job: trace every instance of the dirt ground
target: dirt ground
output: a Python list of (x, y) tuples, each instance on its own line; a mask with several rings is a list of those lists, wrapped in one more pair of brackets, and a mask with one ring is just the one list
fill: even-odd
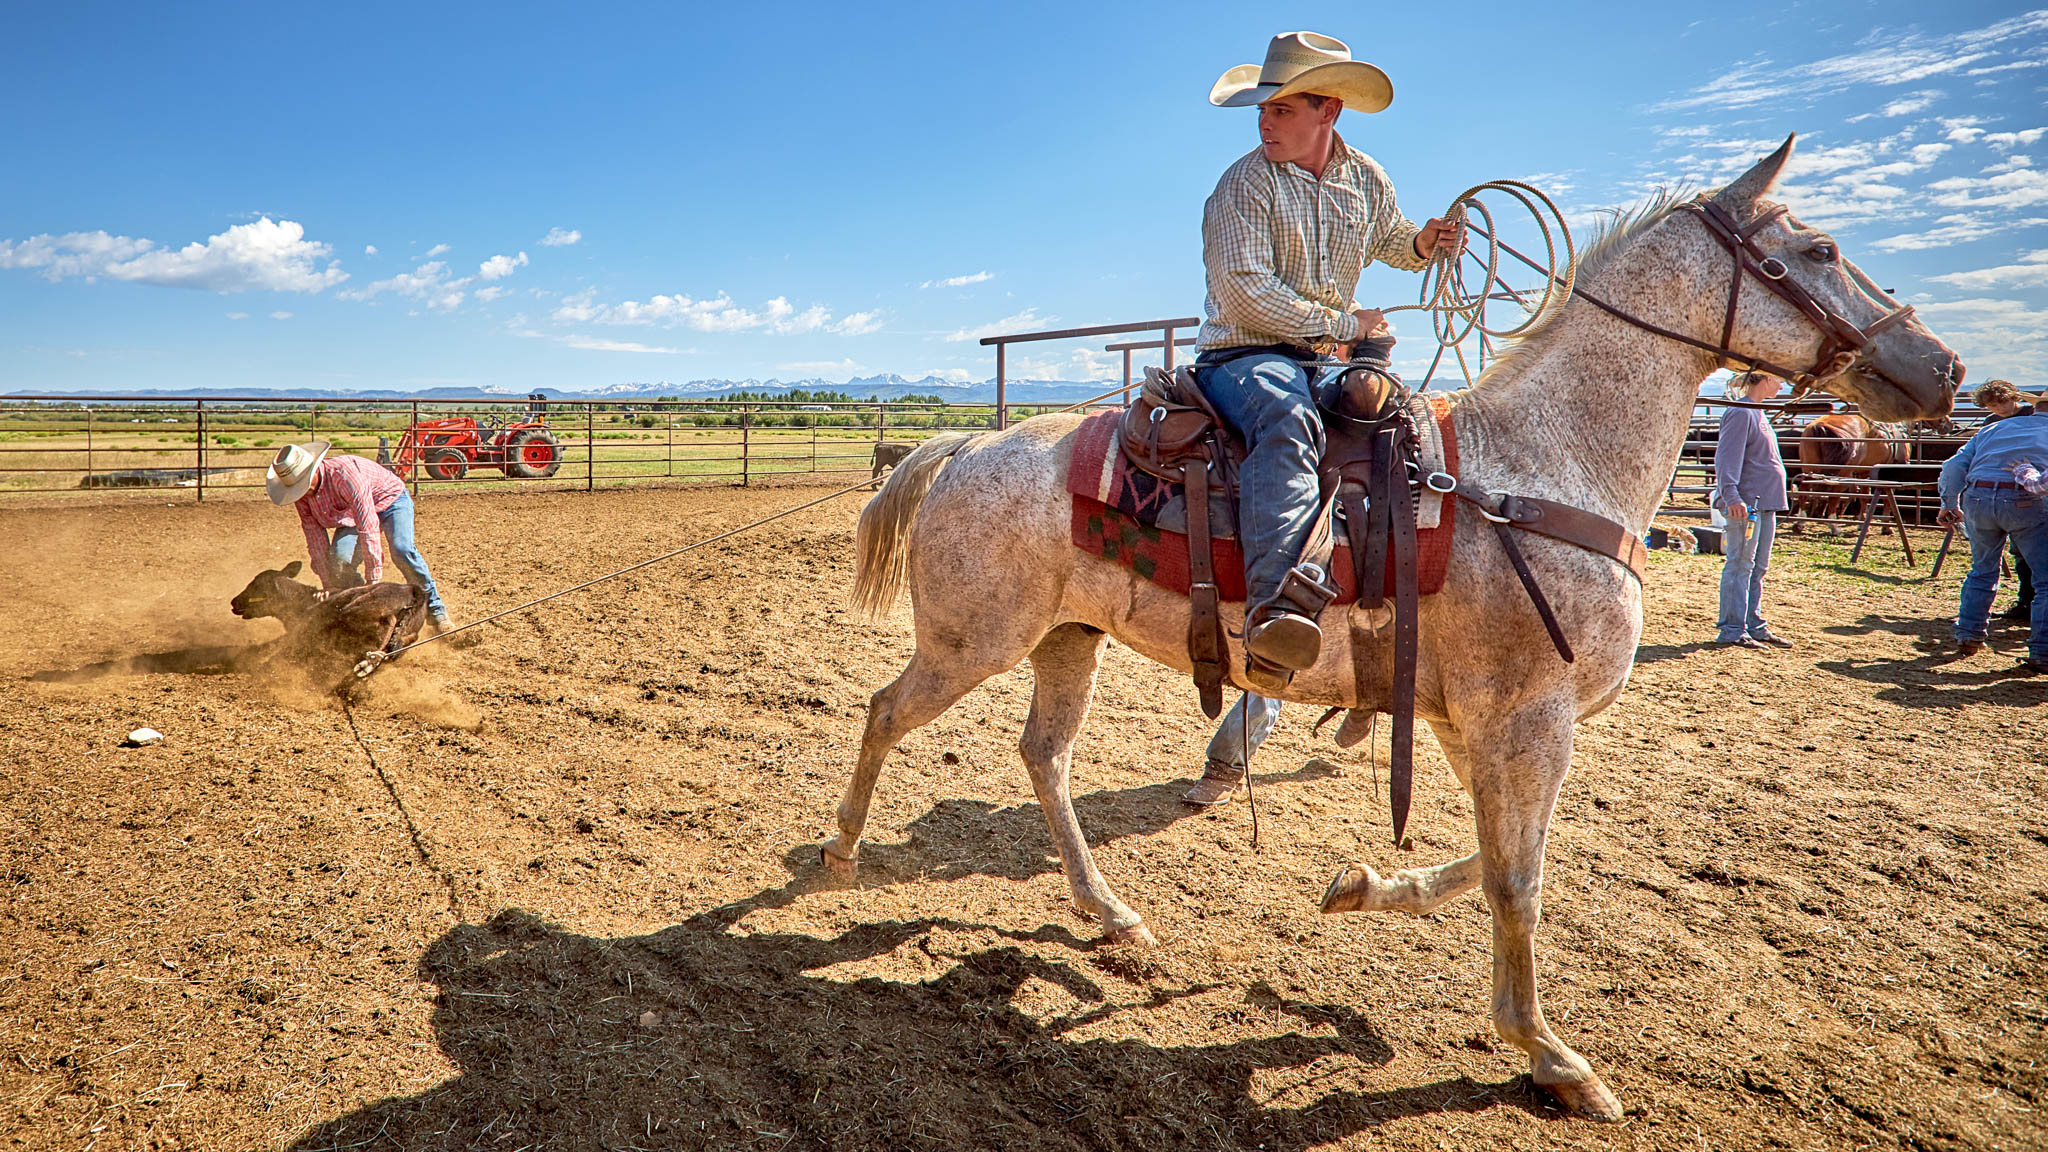
[[(1845, 574), (1824, 546), (1788, 540), (1771, 579), (1773, 623), (1800, 646), (1763, 653), (1708, 648), (1717, 559), (1657, 553), (1635, 678), (1618, 704), (1586, 725), (1552, 833), (1539, 955), (1547, 1014), (1631, 1109), (1621, 1127), (1568, 1120), (1547, 1107), (1488, 1023), (1490, 920), (1476, 893), (1426, 919), (1319, 916), (1316, 900), (1342, 862), (1435, 863), (1470, 850), (1470, 807), (1424, 735), (1410, 855), (1394, 851), (1366, 749), (1340, 752), (1291, 711), (1259, 761), (1260, 848), (1242, 803), (1199, 814), (1176, 802), (1207, 732), (1183, 679), (1113, 646), (1075, 760), (1077, 803), (1107, 875), (1161, 937), (1156, 951), (1100, 948), (1074, 911), (1014, 748), (1031, 692), (1025, 670), (995, 679), (903, 744), (882, 780), (858, 887), (825, 883), (816, 862), (872, 693), (909, 657), (908, 605), (878, 628), (843, 612), (858, 498), (848, 498), (486, 627), (478, 649), (426, 648), (380, 673), (354, 710), (254, 675), (142, 674), (46, 684), (31, 673), (182, 647), (257, 643), (279, 626), (232, 618), (226, 602), (252, 574), (302, 554), (296, 522), (264, 503), (187, 501), (0, 513), (0, 1148), (37, 1149), (1863, 1148), (2020, 1149), (2047, 1146), (2048, 791), (2043, 769), (2048, 680), (2006, 677), (2023, 635), (1997, 631), (1995, 652), (1949, 666), (1915, 645), (1944, 637), (1953, 602), (1905, 579)], [(441, 496), (421, 504), (419, 537), (455, 611), (476, 617), (785, 507), (822, 490), (677, 489)], [(121, 746), (139, 724), (166, 734), (160, 746)]]

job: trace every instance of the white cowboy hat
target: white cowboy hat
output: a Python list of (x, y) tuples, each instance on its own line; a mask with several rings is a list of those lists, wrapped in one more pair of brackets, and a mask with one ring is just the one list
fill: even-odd
[(1365, 113), (1375, 113), (1390, 105), (1393, 95), (1391, 82), (1383, 71), (1370, 63), (1352, 60), (1346, 43), (1331, 37), (1305, 31), (1274, 36), (1263, 65), (1241, 65), (1227, 70), (1211, 89), (1210, 103), (1223, 107), (1249, 107), (1294, 94), (1312, 94), (1339, 98), (1347, 109)]
[(323, 441), (315, 441), (304, 445), (293, 444), (280, 449), (266, 471), (266, 486), (270, 500), (280, 506), (293, 503), (305, 495), (312, 484), (319, 464), (331, 448), (331, 443)]

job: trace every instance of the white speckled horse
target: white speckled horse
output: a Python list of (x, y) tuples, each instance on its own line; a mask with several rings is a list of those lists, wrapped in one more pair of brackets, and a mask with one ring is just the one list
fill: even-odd
[[(837, 814), (840, 835), (822, 847), (827, 865), (852, 872), (873, 789), (890, 748), (987, 679), (1030, 659), (1036, 688), (1020, 748), (1080, 911), (1100, 919), (1111, 942), (1151, 943), (1143, 918), (1117, 897), (1095, 865), (1069, 799), (1070, 749), (1087, 711), (1105, 632), (1156, 662), (1187, 672), (1189, 601), (1071, 545), (1067, 474), (1079, 416), (1039, 416), (1001, 433), (934, 437), (901, 465), (860, 517), (855, 606), (880, 615), (910, 586), (918, 649), (901, 676), (874, 695), (856, 768)], [(1643, 599), (1635, 579), (1614, 560), (1542, 536), (1521, 535), (1521, 545), (1578, 657), (1570, 665), (1559, 659), (1490, 528), (1477, 514), (1457, 517), (1448, 582), (1421, 605), (1417, 707), (1474, 803), (1478, 851), (1457, 861), (1381, 875), (1361, 864), (1345, 869), (1324, 896), (1324, 911), (1396, 910), (1421, 915), (1480, 885), (1494, 917), (1493, 1021), (1500, 1035), (1530, 1055), (1533, 1078), (1581, 1116), (1618, 1120), (1622, 1107), (1585, 1060), (1555, 1035), (1540, 1009), (1534, 957), (1548, 822), (1570, 765), (1574, 725), (1612, 703), (1625, 686), (1640, 635)], [(1647, 331), (1575, 298), (1546, 330), (1522, 342), (1451, 403), (1463, 476), (1483, 488), (1564, 501), (1644, 532), (1675, 466), (1699, 385), (1725, 358)], [(1722, 331), (1734, 270), (1730, 254), (1694, 213), (1665, 197), (1617, 223), (1581, 260), (1578, 285), (1638, 319), (1709, 342)], [(1791, 142), (1713, 197), (1796, 284), (1838, 318), (1865, 329), (1891, 311), (1825, 234), (1769, 209), (1762, 200), (1791, 152)], [(1853, 358), (1834, 359), (1824, 386), (1883, 421), (1947, 413), (1962, 374), (1953, 354), (1915, 319), (1889, 321)], [(1779, 364), (1816, 364), (1826, 347), (1816, 324), (1779, 296), (1756, 287), (1753, 273), (1724, 347)], [(1295, 675), (1286, 700), (1356, 707), (1349, 635), (1331, 628), (1320, 663)], [(1226, 605), (1227, 623), (1240, 631), (1242, 605)]]

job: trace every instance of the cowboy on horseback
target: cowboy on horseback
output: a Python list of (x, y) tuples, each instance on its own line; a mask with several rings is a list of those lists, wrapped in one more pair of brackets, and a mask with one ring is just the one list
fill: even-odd
[(1322, 419), (1311, 392), (1313, 366), (1330, 353), (1347, 359), (1360, 341), (1392, 345), (1383, 313), (1357, 304), (1352, 295), (1365, 265), (1375, 260), (1413, 272), (1459, 250), (1458, 229), (1440, 217), (1419, 226), (1399, 214), (1392, 183), (1376, 161), (1345, 143), (1333, 127), (1342, 110), (1376, 113), (1392, 102), (1391, 82), (1377, 66), (1352, 59), (1344, 42), (1309, 31), (1274, 37), (1263, 64), (1233, 67), (1211, 88), (1210, 103), (1222, 107), (1258, 106), (1261, 145), (1228, 167), (1205, 206), (1203, 230), (1207, 291), (1196, 372), (1201, 390), (1250, 451), (1240, 473), (1247, 588), (1247, 682), (1259, 692), (1276, 693), (1320, 654), (1321, 633), (1315, 618), (1334, 593), (1319, 565), (1302, 561), (1321, 506), (1316, 469), (1325, 444)]

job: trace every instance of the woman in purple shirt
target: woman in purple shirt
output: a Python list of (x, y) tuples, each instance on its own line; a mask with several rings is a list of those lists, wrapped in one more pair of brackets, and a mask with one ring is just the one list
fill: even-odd
[[(1712, 504), (1728, 518), (1724, 536), (1724, 565), (1720, 585), (1717, 645), (1757, 649), (1767, 646), (1790, 648), (1792, 643), (1772, 633), (1760, 611), (1761, 590), (1775, 536), (1777, 514), (1787, 509), (1787, 477), (1776, 439), (1759, 408), (1729, 407), (1723, 412), (1715, 454), (1715, 487)], [(1777, 395), (1782, 382), (1767, 373), (1753, 372), (1735, 378), (1728, 387), (1729, 399), (1759, 402)]]

